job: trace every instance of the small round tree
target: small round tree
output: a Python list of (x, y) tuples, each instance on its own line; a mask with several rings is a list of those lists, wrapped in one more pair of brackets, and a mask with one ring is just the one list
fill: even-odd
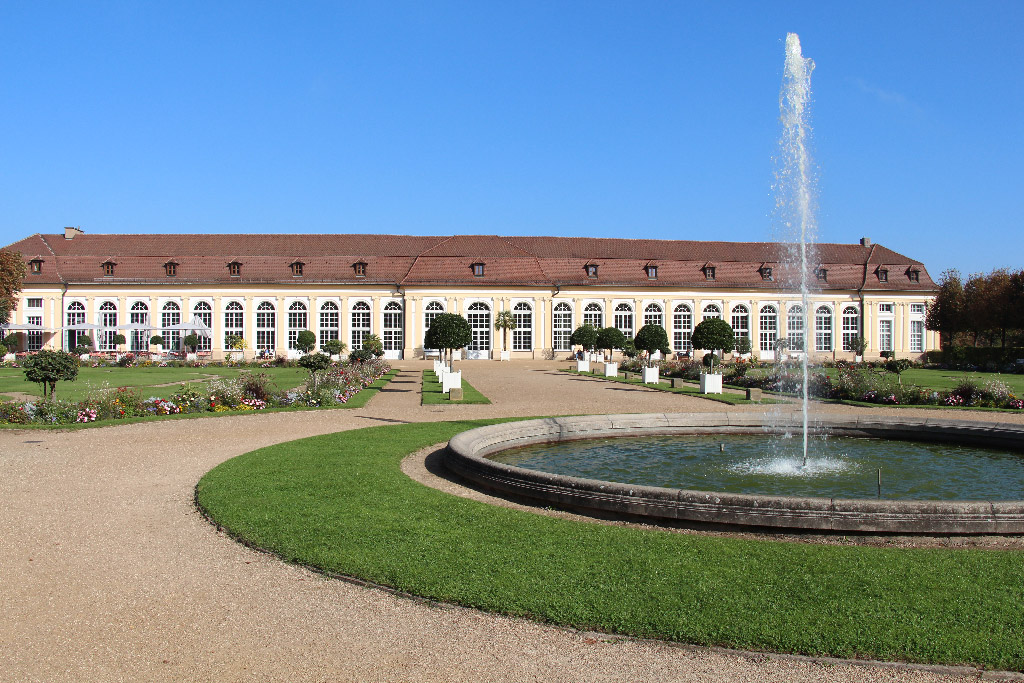
[(151, 336), (149, 341), (151, 346), (162, 346), (165, 342), (165, 341), (162, 335), (157, 334)]
[(620, 350), (623, 349), (626, 343), (626, 338), (622, 331), (614, 327), (605, 327), (598, 331), (595, 347), (602, 350), (607, 350), (610, 357), (616, 349)]
[(584, 351), (593, 351), (597, 342), (598, 332), (596, 328), (588, 324), (584, 324), (574, 330), (570, 338), (570, 342), (574, 345), (578, 345), (583, 347)]
[(515, 330), (517, 326), (514, 316), (511, 311), (504, 310), (497, 313), (494, 320), (494, 328), (502, 331), (502, 351), (508, 349), (507, 340), (507, 335), (509, 330)]
[(472, 342), (472, 330), (468, 322), (463, 316), (452, 313), (441, 313), (435, 317), (425, 335), (424, 346), (431, 349), (440, 349), (443, 355), (449, 357), (449, 368), (453, 367), (451, 361), (451, 351), (463, 348)]
[(348, 346), (339, 339), (329, 339), (322, 344), (323, 351), (332, 355), (340, 355)]
[(368, 334), (363, 339), (362, 348), (373, 353), (375, 357), (380, 357), (384, 355), (383, 341), (376, 334)]
[(752, 345), (751, 340), (748, 336), (742, 336), (737, 340), (736, 345), (736, 351), (743, 355), (751, 353), (752, 349)]
[[(708, 351), (714, 354), (715, 351), (731, 352), (735, 346), (735, 337), (733, 329), (725, 320), (718, 318), (711, 318), (703, 321), (696, 326), (691, 337), (692, 348)], [(713, 371), (713, 357), (710, 367)]]
[(331, 366), (331, 360), (329, 356), (323, 353), (307, 353), (298, 360), (298, 365), (310, 371), (311, 374), (316, 372), (325, 370)]
[(661, 351), (664, 356), (670, 353), (668, 338), (665, 330), (662, 326), (654, 324), (648, 324), (640, 328), (633, 340), (634, 347), (638, 350), (646, 353), (646, 363), (648, 367), (654, 367), (652, 359), (652, 356), (655, 351)]
[(15, 353), (19, 345), (19, 341), (18, 334), (14, 332), (11, 332), (4, 337), (0, 343), (3, 348), (0, 348), (0, 352), (5, 351), (8, 353)]
[(187, 351), (194, 353), (198, 347), (200, 340), (199, 336), (195, 333), (191, 333), (182, 338), (182, 343)]
[(49, 394), (52, 399), (57, 381), (75, 381), (79, 370), (79, 360), (75, 355), (61, 351), (42, 350), (26, 358), (24, 365), (25, 380), (43, 385), (44, 399), (47, 393), (47, 386), (49, 386)]
[(308, 330), (302, 330), (297, 333), (295, 344), (296, 349), (304, 354), (308, 354), (315, 348), (316, 342), (316, 335), (312, 332)]

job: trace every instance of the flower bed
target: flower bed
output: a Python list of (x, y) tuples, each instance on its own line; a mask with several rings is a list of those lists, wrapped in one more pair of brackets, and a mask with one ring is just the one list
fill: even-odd
[(275, 407), (325, 407), (342, 405), (390, 371), (390, 365), (379, 358), (364, 362), (335, 364), (325, 370), (311, 373), (304, 390), (279, 391), (265, 373), (250, 371), (231, 379), (219, 379), (197, 386), (185, 384), (168, 398), (143, 398), (139, 389), (128, 387), (100, 389), (81, 401), (67, 401), (59, 398), (30, 401), (0, 401), (0, 424), (40, 425), (62, 425), (139, 417), (211, 412), (215, 413), (262, 410)]

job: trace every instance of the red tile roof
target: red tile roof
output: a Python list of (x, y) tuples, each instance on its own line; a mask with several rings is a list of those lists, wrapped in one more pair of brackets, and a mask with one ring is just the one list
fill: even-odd
[[(22, 254), (26, 261), (42, 258), (42, 273), (26, 275), (25, 284), (129, 283), (274, 284), (306, 282), (312, 284), (384, 284), (418, 286), (470, 285), (561, 286), (632, 286), (643, 287), (775, 289), (785, 286), (790, 269), (784, 267), (789, 246), (776, 243), (551, 237), (508, 237), (477, 235), (423, 236), (351, 234), (195, 235), (153, 234), (145, 235), (77, 234), (70, 240), (61, 234), (33, 235), (6, 247)], [(808, 261), (829, 271), (827, 283), (820, 283), (822, 289), (932, 291), (936, 287), (921, 263), (876, 244), (815, 244)], [(300, 259), (304, 264), (302, 277), (293, 277), (290, 265)], [(760, 270), (766, 264), (773, 266), (773, 281), (763, 281)], [(352, 264), (366, 262), (366, 277), (356, 277)], [(177, 262), (176, 276), (167, 276), (163, 265), (171, 260)], [(715, 280), (706, 280), (703, 269), (708, 263), (715, 265)], [(598, 264), (598, 278), (586, 277), (586, 264)], [(485, 263), (484, 277), (474, 277), (472, 263)], [(103, 262), (116, 262), (113, 276), (103, 275)], [(241, 276), (229, 275), (229, 262), (241, 263)], [(648, 279), (646, 265), (658, 265), (657, 280)], [(888, 283), (878, 281), (879, 265), (889, 270)], [(907, 273), (911, 269), (920, 270), (919, 282), (912, 282)]]

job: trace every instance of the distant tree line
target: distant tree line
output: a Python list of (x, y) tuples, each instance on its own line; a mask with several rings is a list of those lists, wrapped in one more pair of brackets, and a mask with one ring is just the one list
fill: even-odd
[(943, 271), (938, 284), (939, 289), (934, 300), (927, 310), (926, 328), (940, 332), (942, 349), (947, 350), (957, 346), (978, 346), (999, 347), (1024, 346), (1024, 270), (997, 269), (987, 274), (972, 274), (964, 282), (956, 269)]

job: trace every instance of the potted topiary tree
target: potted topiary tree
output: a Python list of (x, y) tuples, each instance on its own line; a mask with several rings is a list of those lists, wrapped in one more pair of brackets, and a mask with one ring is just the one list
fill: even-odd
[(232, 334), (226, 337), (225, 352), (227, 359), (232, 361), (240, 359), (244, 357), (244, 352), (247, 347), (247, 343), (241, 335)]
[[(588, 324), (584, 324), (574, 330), (570, 338), (571, 345), (583, 347), (584, 356), (595, 348), (598, 333), (595, 327)], [(590, 372), (590, 362), (589, 358), (580, 359), (577, 356), (577, 372)]]
[(162, 347), (165, 341), (162, 335), (156, 334), (151, 336), (149, 342), (151, 346), (157, 347), (157, 354), (162, 354)]
[(332, 360), (338, 360), (341, 354), (347, 347), (347, 345), (338, 339), (330, 339), (322, 344), (322, 349), (325, 353), (329, 354)]
[(711, 318), (703, 321), (696, 326), (692, 334), (691, 341), (693, 348), (709, 352), (710, 357), (704, 362), (709, 371), (700, 374), (700, 392), (705, 393), (722, 393), (722, 372), (714, 373), (714, 360), (716, 351), (731, 352), (735, 345), (735, 338), (733, 329), (725, 320), (718, 318)]
[(751, 339), (747, 336), (741, 336), (736, 342), (736, 352), (739, 353), (740, 357), (749, 359), (751, 357), (752, 347)]
[(19, 341), (17, 333), (11, 332), (4, 337), (0, 343), (0, 349), (3, 353), (3, 360), (6, 362), (16, 360), (16, 351), (19, 345)]
[(111, 336), (111, 342), (115, 345), (117, 353), (118, 359), (124, 352), (124, 347), (127, 342), (126, 336), (122, 334), (118, 333)]
[(850, 348), (855, 354), (854, 362), (859, 363), (863, 362), (863, 358), (867, 347), (867, 341), (863, 336), (857, 335), (850, 338)]
[(182, 339), (182, 344), (185, 348), (187, 361), (197, 361), (197, 349), (201, 340), (198, 335), (194, 333), (190, 333)]
[(642, 326), (633, 339), (633, 345), (639, 351), (644, 352), (645, 366), (642, 370), (642, 379), (645, 384), (657, 384), (659, 380), (659, 368), (652, 357), (655, 352), (661, 352), (664, 356), (670, 353), (668, 338), (665, 330), (661, 325), (649, 324)]
[(376, 357), (382, 357), (384, 354), (384, 350), (383, 343), (379, 336), (372, 334), (368, 334), (363, 339), (363, 344), (362, 342), (363, 349), (369, 350)]
[(453, 369), (451, 355), (454, 350), (463, 348), (472, 342), (472, 331), (468, 322), (463, 316), (452, 313), (441, 313), (435, 317), (426, 333), (424, 343), (426, 348), (439, 349), (443, 358), (449, 358), (449, 370)]
[(511, 352), (508, 348), (507, 341), (508, 330), (516, 330), (517, 325), (515, 318), (511, 311), (504, 310), (497, 313), (494, 320), (494, 328), (502, 332), (502, 348), (500, 352), (500, 360), (505, 361), (510, 359)]
[(79, 360), (86, 361), (90, 360), (90, 356), (93, 346), (91, 337), (86, 334), (78, 334), (73, 353), (79, 356)]
[(606, 327), (598, 331), (597, 339), (595, 343), (597, 348), (608, 352), (605, 363), (605, 377), (617, 377), (618, 373), (618, 363), (612, 360), (615, 349), (621, 350), (626, 345), (626, 339), (624, 334), (618, 328), (612, 327)]
[(308, 354), (316, 347), (316, 335), (312, 332), (308, 330), (302, 330), (297, 333), (295, 344), (296, 349), (303, 354)]

